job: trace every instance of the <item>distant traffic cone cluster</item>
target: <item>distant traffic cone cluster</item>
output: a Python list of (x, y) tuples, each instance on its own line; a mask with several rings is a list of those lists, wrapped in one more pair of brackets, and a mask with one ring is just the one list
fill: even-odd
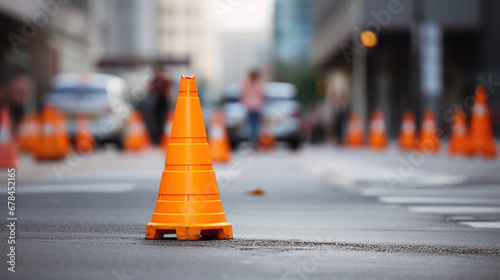
[[(448, 155), (465, 155), (469, 156), (480, 155), (486, 158), (495, 158), (498, 152), (496, 141), (494, 137), (492, 122), (489, 110), (487, 98), (487, 92), (483, 86), (479, 85), (476, 89), (474, 97), (474, 104), (471, 113), (469, 130), (468, 130), (466, 113), (460, 108), (454, 112), (452, 127), (448, 143)], [(406, 110), (403, 115), (398, 140), (398, 144), (399, 149), (406, 152), (415, 150), (434, 154), (440, 151), (441, 143), (439, 130), (437, 126), (436, 117), (434, 111), (428, 108), (424, 111), (419, 133), (417, 130), (415, 114), (411, 110)], [(377, 150), (384, 149), (387, 144), (387, 137), (386, 126), (383, 112), (379, 108), (373, 111), (370, 123), (367, 144), (370, 149)], [(360, 147), (363, 143), (363, 124), (362, 119), (357, 113), (353, 112), (350, 116), (345, 139), (345, 144), (350, 147)]]
[(40, 131), (39, 132), (38, 142), (33, 151), (34, 157), (38, 160), (56, 160), (64, 158), (68, 154), (70, 141), (66, 126), (65, 118), (58, 110), (50, 106), (45, 106), (39, 118)]
[(173, 117), (174, 116), (172, 112), (170, 112), (167, 116), (164, 123), (163, 131), (160, 143), (160, 146), (166, 154), (168, 146), (168, 145), (170, 142), (170, 135), (172, 127)]
[(229, 139), (227, 134), (223, 116), (222, 112), (219, 111), (214, 114), (212, 122), (210, 127), (209, 134), (209, 143), (212, 160), (218, 162), (228, 162), (231, 158), (231, 149)]
[(416, 128), (415, 116), (413, 112), (409, 110), (404, 112), (399, 135), (398, 144), (399, 148), (404, 151), (410, 151), (415, 149), (416, 145), (416, 137), (417, 133)]
[(474, 104), (471, 115), (469, 137), (469, 143), (466, 153), (471, 156), (479, 153), (485, 157), (492, 158), (497, 156), (497, 148), (493, 132), (490, 113), (488, 108), (487, 95), (485, 89), (481, 84), (476, 89), (474, 99)]
[(157, 239), (162, 238), (164, 234), (176, 234), (178, 240), (196, 240), (203, 236), (224, 239), (229, 239), (233, 237), (231, 224), (227, 222), (220, 197), (207, 139), (200, 103), (197, 92), (196, 82), (194, 76), (190, 77), (182, 76), (180, 86), (166, 158), (165, 165), (160, 184), (158, 198), (151, 221), (146, 227), (146, 239)]
[(18, 132), (18, 138), (19, 150), (22, 152), (32, 153), (37, 143), (40, 132), (40, 127), (38, 122), (38, 118), (36, 114), (30, 114), (22, 119), (19, 125)]
[(419, 149), (424, 152), (431, 153), (437, 153), (440, 148), (440, 141), (437, 128), (435, 114), (431, 109), (427, 109), (424, 113), (421, 128), (420, 138), (419, 145)]
[(18, 161), (18, 157), (17, 150), (11, 125), (10, 113), (7, 107), (2, 107), (0, 113), (0, 167), (4, 167), (8, 168), (13, 167), (17, 167), (19, 162)]
[[(16, 135), (12, 130), (8, 107), (2, 107), (0, 129), (0, 153), (2, 166), (14, 166), (18, 162), (17, 151), (30, 153), (38, 160), (59, 160), (65, 158), (70, 150), (70, 139), (64, 115), (52, 106), (46, 105), (40, 113), (29, 114), (20, 120)], [(460, 108), (455, 111), (447, 149), (449, 155), (465, 155), (470, 157), (480, 155), (486, 158), (495, 158), (498, 152), (488, 105), (488, 94), (483, 86), (479, 85), (475, 90), (474, 103), (468, 124), (466, 112)], [(435, 112), (428, 108), (424, 112), (419, 131), (417, 127), (416, 116), (411, 110), (405, 110), (402, 119), (397, 144), (400, 150), (407, 152), (415, 150), (434, 154), (440, 151), (441, 143)], [(354, 111), (350, 115), (344, 143), (349, 147), (360, 147), (366, 144), (371, 150), (381, 150), (386, 148), (388, 144), (386, 121), (382, 109), (376, 109), (372, 112), (366, 142), (363, 117)], [(228, 162), (232, 155), (231, 147), (222, 112), (218, 111), (214, 115), (210, 126), (208, 142), (212, 161), (217, 162)], [(180, 128), (174, 129), (176, 116), (170, 112), (165, 119), (163, 133), (159, 147), (167, 154), (169, 147), (177, 147), (179, 139), (174, 138), (172, 133), (188, 133), (187, 136), (177, 136), (198, 143), (207, 137), (191, 139), (191, 132), (205, 125), (194, 121), (200, 118), (201, 114), (196, 108), (190, 111), (189, 122), (184, 120), (190, 127), (183, 130)], [(122, 143), (126, 151), (139, 151), (151, 146), (151, 141), (143, 118), (140, 112), (136, 110), (129, 116)], [(97, 144), (88, 115), (79, 115), (74, 137), (76, 153), (89, 153), (96, 149)], [(275, 145), (276, 139), (271, 129), (263, 128), (258, 135), (259, 147), (263, 150), (269, 150)], [(180, 110), (191, 110), (192, 102), (200, 102), (196, 99), (182, 99), (197, 95), (192, 92), (182, 91), (179, 98), (189, 107)], [(182, 78), (182, 86), (191, 90), (196, 87), (194, 79)]]
[(465, 112), (461, 109), (457, 109), (454, 114), (453, 118), (453, 122), (451, 130), (450, 137), (448, 143), (448, 153), (451, 155), (466, 154), (467, 148), (467, 122)]
[(151, 145), (151, 141), (145, 124), (142, 116), (140, 112), (136, 110), (131, 114), (129, 118), (128, 123), (125, 134), (124, 145), (125, 150), (132, 151), (138, 151), (147, 148)]
[(81, 153), (88, 153), (94, 150), (95, 145), (95, 141), (91, 126), (90, 125), (88, 117), (85, 115), (79, 115), (77, 121), (77, 129), (75, 137), (75, 142), (76, 150)]
[(350, 147), (359, 147), (363, 145), (364, 139), (364, 130), (363, 121), (362, 117), (358, 114), (356, 113), (352, 113), (349, 118), (349, 119), (346, 136), (345, 140), (345, 144)]
[(368, 144), (371, 149), (377, 150), (384, 149), (387, 144), (387, 136), (385, 120), (384, 114), (382, 110), (378, 109), (373, 112), (371, 119), (369, 134)]
[(267, 128), (263, 129), (261, 129), (258, 135), (258, 140), (260, 149), (267, 151), (267, 150), (271, 150), (274, 146), (276, 141), (275, 136), (271, 129)]

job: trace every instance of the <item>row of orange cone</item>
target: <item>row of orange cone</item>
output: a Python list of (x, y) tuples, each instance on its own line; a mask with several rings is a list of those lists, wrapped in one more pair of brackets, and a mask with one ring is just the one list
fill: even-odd
[(0, 167), (14, 167), (18, 166), (18, 149), (24, 152), (30, 152), (38, 160), (56, 160), (64, 158), (69, 151), (70, 141), (63, 115), (50, 106), (46, 106), (40, 115), (30, 115), (21, 120), (17, 144), (12, 130), (9, 111), (6, 107), (2, 107), (0, 117), (0, 129), (2, 132), (0, 147), (1, 160)]
[[(38, 160), (58, 160), (66, 157), (70, 150), (70, 139), (67, 129), (64, 115), (51, 106), (46, 106), (41, 113), (29, 115), (21, 120), (17, 137), (17, 141), (12, 130), (9, 111), (6, 107), (1, 108), (0, 141), (0, 151), (1, 159), (0, 166), (17, 166), (18, 162), (17, 148), (22, 152), (30, 153)], [(128, 151), (139, 151), (152, 146), (142, 115), (136, 110), (129, 118), (124, 139), (124, 149)], [(214, 117), (211, 128), (210, 146), (212, 155), (214, 161), (227, 162), (231, 159), (231, 150), (222, 114), (218, 111)], [(88, 117), (82, 114), (77, 121), (77, 131), (75, 137), (75, 148), (78, 153), (88, 153), (94, 150), (96, 143)], [(171, 112), (166, 119), (160, 147), (166, 152), (170, 139), (170, 133), (172, 126), (173, 116)]]
[[(210, 134), (209, 143), (212, 159), (213, 160), (219, 162), (228, 162), (231, 158), (232, 153), (228, 136), (226, 130), (223, 116), (221, 112), (216, 112), (213, 117), (210, 129)], [(149, 147), (151, 143), (144, 121), (140, 113), (136, 111), (130, 117), (125, 138), (124, 148), (127, 150), (141, 150)], [(166, 154), (172, 136), (170, 134), (173, 128), (174, 113), (169, 113), (166, 117), (160, 143), (160, 146)]]
[[(487, 95), (484, 87), (478, 86), (475, 93), (474, 100), (474, 105), (472, 111), (469, 130), (467, 130), (467, 122), (465, 112), (461, 109), (456, 110), (454, 113), (453, 123), (448, 145), (448, 153), (451, 155), (461, 154), (471, 156), (478, 154), (491, 158), (496, 157), (497, 153), (496, 142), (493, 133), (491, 120), (488, 109), (487, 99)], [(441, 147), (439, 131), (436, 124), (436, 118), (434, 113), (431, 109), (427, 109), (424, 113), (420, 133), (418, 137), (416, 127), (415, 116), (412, 111), (406, 111), (403, 116), (399, 135), (398, 144), (399, 148), (404, 151), (418, 150), (430, 153), (437, 153)], [(371, 119), (367, 144), (372, 149), (384, 149), (388, 144), (384, 115), (382, 111), (378, 109), (373, 112)], [(350, 115), (345, 144), (351, 147), (358, 147), (364, 144), (363, 120), (359, 114), (354, 113)]]

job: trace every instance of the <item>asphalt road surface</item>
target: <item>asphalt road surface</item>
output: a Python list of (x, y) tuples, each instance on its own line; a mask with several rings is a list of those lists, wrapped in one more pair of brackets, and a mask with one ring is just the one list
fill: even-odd
[[(121, 154), (108, 149), (89, 156), (73, 156), (63, 163), (36, 163), (24, 156), (22, 167), (17, 170), (16, 216), (16, 273), (8, 272), (9, 229), (2, 225), (0, 250), (4, 260), (0, 274), (0, 279), (110, 279), (121, 280), (144, 279), (457, 279), (500, 279), (500, 160), (488, 161), (480, 159), (449, 158), (445, 155), (431, 156), (415, 154), (400, 154), (393, 150), (377, 153), (364, 150), (350, 150), (320, 146), (306, 148), (294, 153), (282, 149), (257, 153), (244, 149), (237, 152), (229, 165), (214, 164), (226, 217), (233, 225), (234, 240), (177, 241), (172, 235), (160, 240), (145, 240), (145, 226), (150, 220), (155, 205), (164, 158), (160, 151), (154, 150), (139, 154)], [(0, 195), (5, 225), (8, 225), (7, 192), (5, 187)], [(250, 196), (245, 191), (259, 187), (265, 191), (264, 196)], [(4, 187), (7, 179), (6, 170), (0, 176)]]

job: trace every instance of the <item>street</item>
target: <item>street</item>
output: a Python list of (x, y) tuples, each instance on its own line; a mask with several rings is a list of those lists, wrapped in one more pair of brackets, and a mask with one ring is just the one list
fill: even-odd
[[(120, 153), (108, 148), (87, 156), (70, 155), (63, 163), (36, 163), (29, 157), (22, 157), (22, 165), (17, 171), (16, 209), (17, 213), (16, 273), (8, 272), (6, 262), (0, 273), (0, 279), (318, 279), (500, 279), (500, 162), (496, 160), (450, 158), (446, 155), (399, 154), (393, 146), (386, 151), (352, 150), (325, 145), (307, 146), (293, 154), (282, 147), (264, 153), (246, 149), (235, 151), (233, 159), (229, 165), (214, 164), (221, 198), (228, 221), (233, 224), (234, 240), (177, 241), (173, 235), (159, 240), (145, 240), (145, 228), (153, 213), (165, 157), (160, 150), (155, 149), (142, 153)], [(2, 226), (2, 254), (8, 254), (8, 227)], [(246, 191), (258, 188), (265, 190), (264, 196), (248, 195)], [(2, 204), (7, 205), (7, 192), (0, 193)], [(6, 174), (1, 174), (2, 183), (7, 180)]]

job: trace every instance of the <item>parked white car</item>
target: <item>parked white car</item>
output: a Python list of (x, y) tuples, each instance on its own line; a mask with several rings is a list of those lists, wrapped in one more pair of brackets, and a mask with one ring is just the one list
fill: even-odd
[(124, 80), (116, 76), (106, 74), (92, 73), (74, 73), (70, 74), (59, 74), (54, 78), (51, 91), (44, 98), (45, 103), (50, 104), (65, 114), (68, 130), (73, 139), (76, 132), (76, 122), (79, 115), (83, 114), (88, 116), (93, 133), (98, 143), (115, 143), (122, 148), (122, 140), (126, 122), (131, 111), (131, 106), (126, 102), (128, 89)]

